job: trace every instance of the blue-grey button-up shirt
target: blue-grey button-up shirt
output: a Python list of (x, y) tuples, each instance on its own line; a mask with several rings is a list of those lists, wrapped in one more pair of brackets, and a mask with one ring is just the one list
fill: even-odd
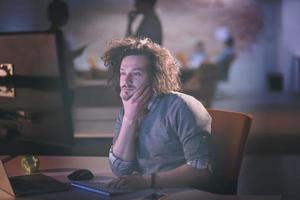
[[(153, 96), (148, 105), (148, 112), (140, 123), (138, 129), (138, 136), (136, 144), (136, 158), (133, 162), (124, 161), (114, 155), (111, 147), (109, 157), (110, 164), (113, 172), (118, 175), (128, 175), (135, 171), (144, 174), (148, 174), (156, 172), (171, 170), (184, 164), (188, 164), (199, 169), (210, 169), (211, 159), (210, 133), (211, 131), (211, 117), (201, 103), (193, 97), (179, 92), (172, 92), (172, 93), (160, 96)], [(115, 123), (115, 133), (113, 143), (118, 136), (122, 123), (124, 112), (122, 108)]]

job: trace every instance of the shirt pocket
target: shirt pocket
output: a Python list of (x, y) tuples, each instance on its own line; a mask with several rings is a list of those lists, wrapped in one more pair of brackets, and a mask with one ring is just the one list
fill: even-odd
[(160, 131), (156, 132), (147, 138), (147, 143), (146, 145), (149, 149), (149, 154), (155, 157), (160, 157), (169, 156), (175, 154), (182, 149), (182, 146), (177, 138), (173, 135), (169, 133), (162, 130), (163, 131)]
[(143, 124), (142, 128), (139, 131), (139, 138), (140, 149), (143, 153), (145, 155), (156, 157), (171, 155), (179, 151), (182, 151), (182, 146), (177, 135), (172, 131), (171, 126), (168, 125), (165, 118), (159, 118), (161, 119), (156, 119)]

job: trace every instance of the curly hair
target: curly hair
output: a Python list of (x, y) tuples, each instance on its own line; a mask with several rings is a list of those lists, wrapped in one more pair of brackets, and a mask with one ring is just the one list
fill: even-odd
[(179, 76), (180, 71), (175, 58), (171, 55), (170, 51), (153, 42), (147, 38), (142, 39), (129, 37), (124, 39), (115, 39), (110, 42), (108, 49), (104, 52), (104, 56), (102, 57), (104, 64), (108, 69), (109, 76), (108, 83), (113, 86), (115, 91), (118, 93), (120, 92), (120, 88), (119, 84), (120, 78), (120, 66), (122, 61), (124, 57), (131, 55), (143, 55), (147, 57), (149, 63), (148, 70), (149, 75), (150, 73), (150, 78), (154, 92), (158, 95), (165, 94), (169, 93), (173, 91), (179, 91), (181, 87)]

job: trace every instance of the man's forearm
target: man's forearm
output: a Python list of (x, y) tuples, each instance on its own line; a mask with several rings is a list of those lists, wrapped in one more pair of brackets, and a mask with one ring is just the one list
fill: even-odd
[(157, 173), (155, 179), (155, 187), (185, 187), (196, 186), (207, 183), (210, 179), (211, 173), (208, 169), (197, 169), (187, 164), (186, 164), (179, 167), (169, 171)]
[(114, 144), (113, 145), (113, 152), (116, 156), (125, 161), (133, 161), (135, 158), (135, 149), (137, 125), (137, 121), (132, 121), (124, 118), (121, 127), (120, 132)]

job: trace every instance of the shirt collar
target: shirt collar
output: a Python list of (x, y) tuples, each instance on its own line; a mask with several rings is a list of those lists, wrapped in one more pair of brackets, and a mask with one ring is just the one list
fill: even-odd
[(153, 94), (147, 106), (148, 111), (152, 111), (157, 105), (159, 100), (159, 96), (157, 94)]

